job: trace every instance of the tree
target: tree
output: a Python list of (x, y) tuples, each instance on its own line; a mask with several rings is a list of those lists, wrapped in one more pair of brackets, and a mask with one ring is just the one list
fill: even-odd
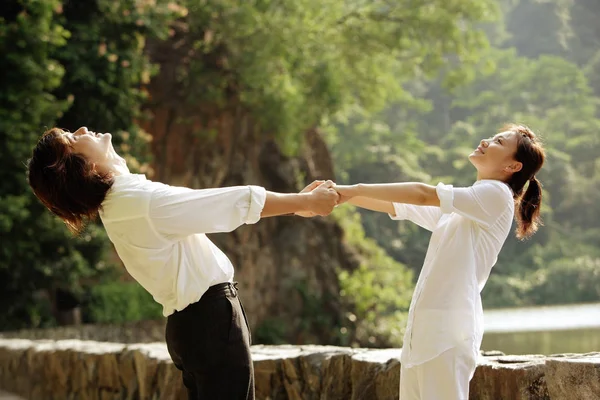
[[(417, 100), (429, 102), (429, 110), (425, 107), (408, 111), (406, 106), (391, 105), (385, 113), (369, 118), (358, 118), (337, 130), (340, 136), (331, 141), (336, 162), (343, 167), (347, 182), (416, 180), (470, 185), (476, 176), (466, 157), (482, 138), (490, 137), (508, 121), (528, 124), (543, 137), (548, 155), (548, 162), (540, 174), (545, 194), (543, 213), (545, 225), (533, 238), (524, 243), (511, 237), (505, 245), (484, 294), (484, 304), (497, 306), (536, 304), (590, 300), (590, 291), (578, 293), (575, 286), (568, 292), (545, 296), (562, 274), (566, 280), (578, 274), (588, 274), (584, 263), (552, 270), (552, 280), (541, 280), (549, 264), (586, 255), (592, 260), (598, 257), (596, 223), (600, 215), (598, 191), (599, 167), (597, 155), (600, 148), (598, 103), (590, 73), (597, 62), (594, 57), (582, 68), (573, 62), (556, 54), (568, 56), (569, 47), (562, 49), (556, 35), (550, 56), (545, 43), (523, 42), (533, 46), (529, 49), (491, 47), (484, 55), (471, 81), (450, 91), (443, 88), (440, 77), (411, 84), (411, 92)], [(385, 216), (364, 211), (362, 221), (366, 232), (394, 258), (417, 270), (421, 264), (429, 235), (422, 230), (410, 228), (409, 224), (390, 224)], [(527, 33), (510, 22), (508, 33), (513, 35), (512, 41), (517, 44)], [(561, 7), (537, 4), (553, 12), (531, 15), (552, 18)], [(387, 154), (397, 143), (401, 144), (394, 150), (403, 161), (399, 163)], [(508, 6), (505, 21), (513, 21), (511, 15), (517, 11)], [(577, 26), (577, 30), (588, 32), (584, 26)], [(407, 138), (412, 138), (412, 146), (407, 146)], [(498, 46), (513, 42), (498, 41)], [(526, 2), (530, 8), (538, 3)], [(531, 57), (519, 56), (527, 52)]]
[(138, 156), (146, 154), (143, 134), (137, 135), (134, 122), (143, 99), (140, 88), (144, 76), (150, 76), (150, 65), (144, 53), (145, 36), (160, 35), (166, 37), (168, 22), (180, 9), (172, 10), (164, 0), (153, 7), (149, 4), (131, 1), (118, 3), (101, 0), (95, 2), (12, 0), (4, 3), (0, 16), (0, 49), (6, 61), (0, 66), (2, 89), (0, 96), (0, 154), (2, 162), (0, 174), (0, 229), (2, 258), (0, 262), (0, 305), (4, 311), (0, 317), (2, 329), (13, 329), (25, 326), (40, 326), (53, 323), (52, 307), (39, 296), (50, 296), (52, 301), (57, 288), (71, 296), (86, 278), (103, 273), (111, 262), (106, 253), (108, 241), (102, 229), (93, 223), (81, 237), (73, 239), (61, 221), (51, 215), (33, 195), (26, 182), (25, 163), (44, 128), (59, 125), (72, 130), (85, 123), (100, 129), (113, 131), (124, 153)]
[(54, 51), (65, 45), (69, 33), (54, 20), (60, 9), (60, 1), (14, 1), (4, 5), (0, 19), (0, 50), (5, 57), (1, 67), (0, 79), (3, 89), (0, 96), (0, 155), (3, 164), (0, 174), (0, 228), (2, 256), (0, 262), (1, 307), (5, 310), (0, 317), (0, 323), (4, 329), (45, 323), (49, 314), (35, 299), (36, 292), (49, 287), (56, 281), (70, 282), (76, 276), (88, 270), (95, 259), (86, 260), (82, 255), (86, 249), (95, 251), (99, 248), (92, 232), (76, 241), (69, 240), (67, 231), (61, 223), (47, 213), (28, 188), (25, 175), (25, 164), (43, 126), (52, 126), (69, 105), (68, 100), (55, 97), (52, 92), (60, 83), (65, 70), (53, 57)]
[(464, 76), (465, 65), (477, 62), (478, 50), (486, 45), (485, 35), (475, 24), (495, 18), (497, 10), (494, 1), (457, 0), (415, 1), (408, 7), (382, 0), (359, 3), (342, 1), (326, 2), (303, 0), (284, 3), (272, 1), (248, 2), (236, 0), (217, 0), (206, 2), (190, 0), (183, 3), (188, 9), (186, 36), (181, 38), (189, 52), (180, 69), (182, 80), (181, 94), (196, 104), (210, 104), (209, 110), (240, 105), (252, 113), (266, 134), (276, 134), (287, 150), (298, 149), (303, 132), (341, 113), (348, 114), (358, 109), (370, 111), (381, 109), (387, 100), (411, 97), (402, 85), (418, 76), (435, 74), (440, 68), (448, 66), (447, 81), (452, 82)]

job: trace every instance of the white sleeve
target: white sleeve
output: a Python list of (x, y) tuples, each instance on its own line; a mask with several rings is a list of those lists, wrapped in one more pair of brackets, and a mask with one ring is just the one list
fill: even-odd
[(169, 235), (184, 236), (197, 233), (206, 233), (229, 232), (244, 224), (253, 224), (259, 220), (266, 200), (266, 189), (256, 186), (240, 186), (210, 189), (193, 189), (164, 185), (154, 191), (150, 202), (149, 217), (159, 233)]
[(395, 216), (390, 215), (390, 218), (394, 220), (408, 220), (430, 231), (433, 231), (437, 225), (442, 215), (442, 213), (439, 207), (429, 206), (422, 206), (400, 203), (392, 203), (395, 211)]
[(489, 227), (493, 225), (508, 207), (510, 207), (513, 201), (511, 192), (507, 185), (499, 181), (485, 181), (470, 187), (460, 188), (455, 188), (451, 185), (446, 185), (439, 183), (436, 188), (436, 191), (440, 200), (440, 208), (443, 214), (454, 212), (474, 221), (484, 227)]

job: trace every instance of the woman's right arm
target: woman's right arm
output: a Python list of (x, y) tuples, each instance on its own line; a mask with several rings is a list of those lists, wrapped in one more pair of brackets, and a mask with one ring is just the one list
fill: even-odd
[(357, 197), (349, 198), (348, 203), (349, 203), (359, 207), (374, 211), (390, 214), (391, 216), (395, 216), (395, 212), (394, 207), (392, 202), (375, 199), (367, 197)]
[[(354, 185), (354, 187), (367, 187), (377, 189), (373, 192), (373, 196), (384, 197), (383, 199), (361, 196), (350, 197), (352, 192), (341, 190), (341, 196), (342, 202), (345, 200), (354, 205), (363, 208), (379, 212), (386, 213), (394, 220), (408, 220), (432, 232), (437, 225), (442, 215), (441, 209), (436, 206), (407, 204), (400, 202), (393, 202), (384, 198), (389, 197), (389, 192), (394, 192), (400, 186), (400, 194), (411, 189), (419, 192), (423, 184), (410, 183), (408, 184), (396, 184)], [(403, 196), (408, 199), (413, 200), (414, 195), (410, 193)], [(337, 184), (335, 188), (341, 188)], [(415, 198), (421, 198), (418, 194)]]

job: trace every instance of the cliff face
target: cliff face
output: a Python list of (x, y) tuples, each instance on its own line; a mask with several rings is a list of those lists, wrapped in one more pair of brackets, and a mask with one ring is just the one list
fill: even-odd
[[(333, 179), (334, 175), (330, 155), (323, 140), (315, 130), (306, 131), (304, 149), (298, 157), (286, 157), (272, 138), (258, 131), (250, 115), (238, 105), (212, 112), (208, 106), (193, 107), (178, 98), (177, 68), (182, 62), (182, 52), (167, 44), (150, 48), (154, 59), (160, 64), (161, 70), (148, 87), (151, 100), (147, 110), (153, 117), (142, 126), (152, 137), (154, 180), (195, 188), (204, 188), (251, 184), (263, 186), (268, 190), (283, 192), (296, 192), (315, 179)], [(358, 266), (354, 253), (343, 244), (343, 231), (331, 218), (306, 219), (294, 216), (261, 219), (256, 225), (243, 226), (231, 233), (211, 235), (211, 239), (228, 255), (236, 270), (235, 279), (240, 282), (240, 294), (256, 339), (267, 338), (274, 332), (282, 339), (290, 343), (331, 343), (335, 341), (331, 333), (340, 314), (339, 288), (337, 274), (338, 269), (352, 269)]]

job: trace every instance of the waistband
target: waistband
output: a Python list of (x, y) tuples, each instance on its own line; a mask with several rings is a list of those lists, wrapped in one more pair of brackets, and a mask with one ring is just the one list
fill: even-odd
[(211, 286), (202, 296), (200, 300), (211, 298), (231, 296), (233, 297), (237, 297), (238, 287), (238, 282), (226, 282)]

